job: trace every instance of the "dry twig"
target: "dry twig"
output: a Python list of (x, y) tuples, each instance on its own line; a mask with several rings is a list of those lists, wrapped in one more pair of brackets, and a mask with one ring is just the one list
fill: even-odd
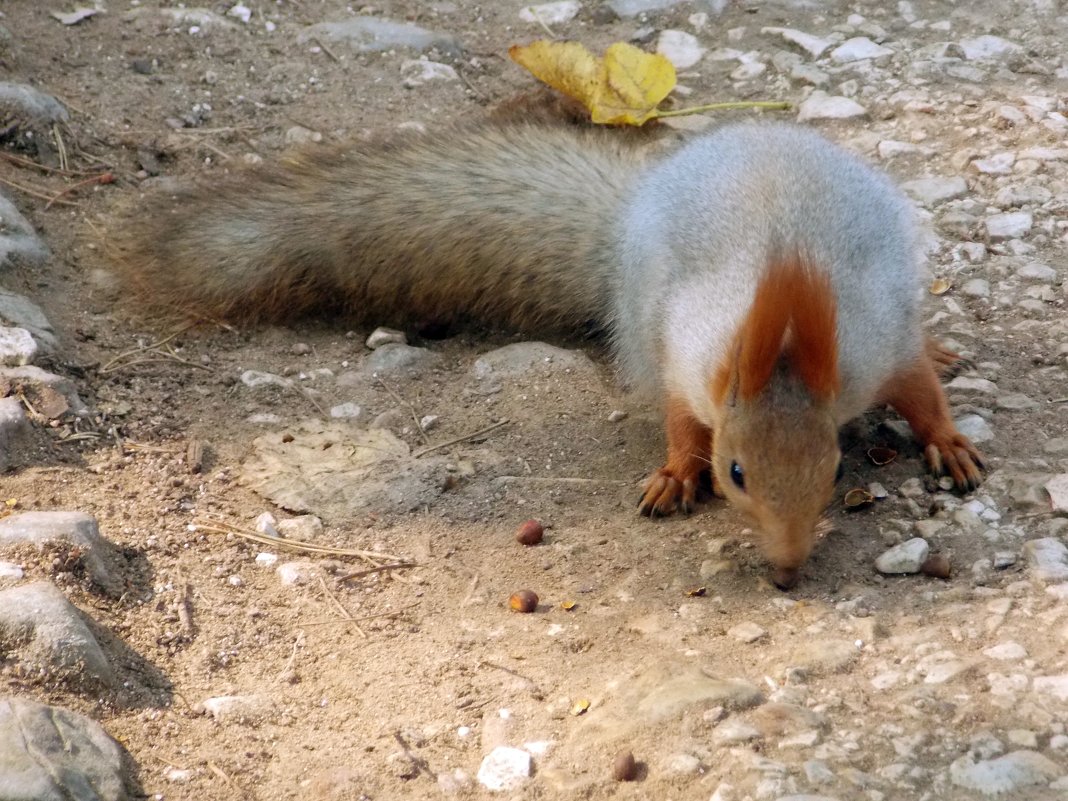
[(488, 433), (509, 423), (509, 419), (502, 419), (501, 421), (474, 432), (440, 443), (423, 448), (413, 454), (413, 458), (417, 458), (436, 450), (473, 439)]

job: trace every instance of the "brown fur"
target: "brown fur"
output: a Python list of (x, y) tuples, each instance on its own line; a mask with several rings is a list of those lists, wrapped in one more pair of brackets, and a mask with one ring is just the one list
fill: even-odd
[(454, 130), (375, 143), (313, 148), (296, 153), (279, 164), (212, 176), (209, 182), (169, 197), (151, 196), (108, 233), (106, 247), (124, 285), (136, 291), (140, 310), (243, 321), (290, 318), (322, 306), (373, 322), (449, 321), (467, 317), (516, 328), (567, 328), (606, 318), (616, 260), (615, 237), (610, 225), (641, 161), (638, 153), (603, 133), (513, 125)]

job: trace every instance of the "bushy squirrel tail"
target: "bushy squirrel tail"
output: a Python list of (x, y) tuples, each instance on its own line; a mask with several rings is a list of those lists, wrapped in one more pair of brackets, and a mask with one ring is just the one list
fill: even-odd
[(607, 318), (618, 258), (616, 226), (623, 199), (642, 165), (638, 152), (604, 132), (508, 125), (405, 136), (393, 141), (307, 149), (277, 163), (206, 179), (192, 189), (147, 200), (110, 230), (104, 245), (124, 287), (132, 291), (145, 310), (245, 322), (288, 318), (322, 308), (374, 322), (452, 321), (461, 317), (520, 328), (569, 326)]

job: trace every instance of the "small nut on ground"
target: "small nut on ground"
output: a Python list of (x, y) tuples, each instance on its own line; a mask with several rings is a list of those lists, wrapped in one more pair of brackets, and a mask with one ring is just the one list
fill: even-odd
[(613, 763), (612, 774), (614, 779), (618, 781), (632, 781), (637, 778), (637, 764), (631, 751), (624, 751), (617, 756)]
[(522, 613), (530, 613), (536, 610), (539, 599), (535, 592), (528, 590), (521, 590), (512, 594), (509, 599), (509, 604), (512, 610)]
[(935, 554), (928, 557), (922, 564), (920, 570), (925, 575), (942, 579), (949, 579), (952, 571), (950, 561), (945, 555), (939, 554)]
[(525, 522), (520, 526), (516, 533), (516, 541), (525, 546), (532, 546), (541, 543), (543, 539), (544, 530), (542, 525), (539, 521), (531, 519)]

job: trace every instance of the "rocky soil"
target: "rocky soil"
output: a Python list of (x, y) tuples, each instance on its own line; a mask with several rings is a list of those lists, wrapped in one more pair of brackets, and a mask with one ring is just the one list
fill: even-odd
[[(103, 2), (89, 8), (15, 0), (0, 9), (0, 470), (0, 799), (27, 799), (630, 799), (816, 801), (1007, 798), (1038, 801), (1068, 794), (1068, 273), (1067, 12), (1058, 0), (881, 3), (622, 0), (553, 3), (279, 2), (208, 3)], [(280, 157), (285, 149), (476, 118), (533, 84), (506, 56), (508, 45), (548, 36), (581, 40), (594, 51), (620, 39), (663, 51), (678, 64), (677, 106), (736, 99), (791, 100), (795, 116), (888, 171), (913, 199), (928, 232), (927, 329), (971, 361), (947, 386), (955, 417), (988, 457), (987, 483), (963, 498), (927, 476), (904, 423), (880, 409), (842, 431), (846, 469), (825, 536), (795, 591), (772, 588), (745, 519), (717, 500), (690, 516), (650, 522), (634, 513), (641, 478), (662, 459), (658, 410), (615, 385), (609, 355), (598, 338), (537, 342), (500, 331), (373, 332), (332, 317), (243, 330), (215, 320), (195, 327), (137, 316), (101, 255), (99, 235), (136, 212), (140, 194)], [(648, 146), (661, 148), (738, 113), (674, 119)], [(530, 518), (545, 525), (541, 542), (524, 546), (515, 533)], [(868, 493), (857, 507), (843, 502), (854, 488)]]

